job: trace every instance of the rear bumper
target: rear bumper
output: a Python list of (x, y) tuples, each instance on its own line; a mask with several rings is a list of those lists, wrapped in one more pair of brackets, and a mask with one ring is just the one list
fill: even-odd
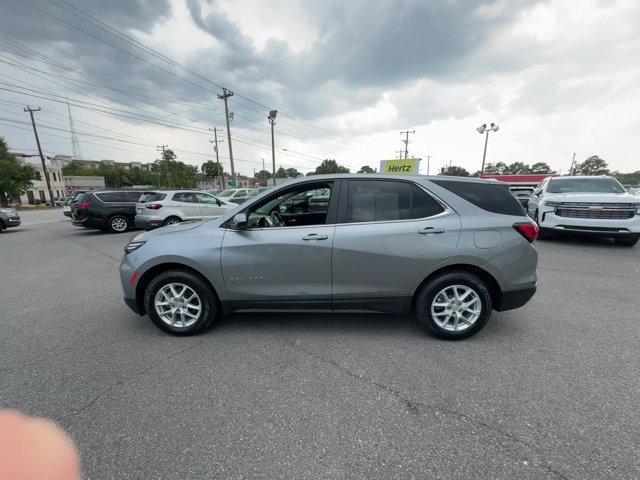
[(86, 217), (80, 220), (72, 218), (72, 224), (75, 226), (81, 226), (87, 228), (97, 228), (99, 229), (106, 228), (106, 223), (103, 219), (88, 217)]
[(138, 303), (136, 299), (126, 298), (125, 296), (124, 300), (125, 304), (135, 313), (139, 315), (143, 314), (140, 309)]
[(505, 311), (519, 308), (525, 305), (534, 295), (538, 287), (534, 286), (524, 289), (502, 292), (500, 295), (499, 304), (494, 307), (498, 311)]
[(163, 220), (159, 219), (141, 219), (136, 216), (134, 223), (137, 228), (140, 228), (145, 230), (149, 230), (163, 226)]

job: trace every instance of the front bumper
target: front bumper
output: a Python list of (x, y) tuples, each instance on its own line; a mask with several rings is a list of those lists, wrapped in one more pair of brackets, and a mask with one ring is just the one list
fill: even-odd
[(635, 234), (640, 234), (640, 214), (627, 219), (610, 219), (580, 218), (566, 217), (557, 215), (554, 210), (547, 210), (539, 213), (539, 227), (556, 232), (560, 232), (583, 233), (606, 236), (623, 236)]
[(11, 217), (10, 217), (6, 220), (5, 225), (7, 228), (19, 226), (21, 223), (21, 218), (18, 216), (13, 216)]

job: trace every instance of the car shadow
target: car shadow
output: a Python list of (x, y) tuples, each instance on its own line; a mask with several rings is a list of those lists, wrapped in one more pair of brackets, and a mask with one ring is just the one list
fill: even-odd
[[(576, 245), (589, 246), (607, 246), (605, 247), (617, 246), (613, 240), (613, 239), (605, 237), (581, 235), (557, 234), (545, 234), (545, 237), (537, 240), (538, 242), (552, 244)], [(620, 247), (623, 248), (630, 248), (628, 247)]]

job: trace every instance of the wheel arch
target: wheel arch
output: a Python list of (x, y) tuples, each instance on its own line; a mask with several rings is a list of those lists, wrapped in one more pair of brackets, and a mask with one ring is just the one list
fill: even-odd
[(221, 308), (220, 298), (215, 288), (204, 274), (194, 267), (178, 262), (169, 262), (165, 263), (161, 263), (153, 266), (144, 272), (138, 280), (136, 285), (135, 296), (140, 315), (144, 315), (146, 311), (144, 303), (144, 297), (146, 289), (150, 282), (157, 276), (165, 271), (174, 270), (181, 270), (195, 275), (208, 285), (216, 298), (218, 308)]
[(491, 300), (493, 305), (493, 309), (499, 309), (502, 298), (502, 290), (498, 282), (494, 276), (486, 270), (478, 266), (470, 264), (459, 263), (444, 266), (430, 273), (420, 282), (418, 286), (413, 292), (410, 298), (409, 312), (415, 310), (415, 303), (420, 291), (427, 284), (435, 277), (444, 273), (458, 271), (462, 271), (474, 274), (480, 278), (486, 283), (491, 295)]

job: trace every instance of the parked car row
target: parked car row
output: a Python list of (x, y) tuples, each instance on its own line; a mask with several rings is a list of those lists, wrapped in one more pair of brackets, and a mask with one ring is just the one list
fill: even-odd
[(78, 193), (69, 205), (65, 206), (63, 213), (72, 218), (73, 225), (120, 233), (136, 227), (148, 230), (163, 226), (176, 224), (184, 221), (215, 218), (237, 205), (205, 192), (193, 190), (146, 190), (128, 189), (126, 190), (104, 190)]
[(15, 208), (0, 208), (0, 233), (7, 228), (19, 226), (21, 222), (21, 219), (19, 214)]

